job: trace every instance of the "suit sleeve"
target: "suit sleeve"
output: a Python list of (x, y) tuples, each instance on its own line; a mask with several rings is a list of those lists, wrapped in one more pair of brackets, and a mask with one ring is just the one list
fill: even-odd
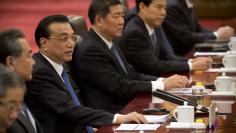
[(100, 50), (102, 49), (94, 46), (93, 47), (89, 47), (86, 52), (82, 55), (77, 56), (75, 61), (76, 67), (77, 70), (78, 68), (77, 74), (80, 78), (82, 82), (85, 81), (89, 84), (90, 84), (95, 88), (99, 88), (101, 92), (103, 92), (112, 97), (119, 98), (124, 98), (136, 95), (138, 93), (146, 92), (150, 92), (152, 91), (151, 86), (151, 82), (149, 81), (140, 81), (131, 79), (134, 77), (129, 77), (125, 78), (119, 73), (111, 57), (110, 58), (108, 54), (105, 53), (109, 51)]
[(196, 32), (191, 30), (186, 21), (184, 17), (184, 11), (178, 6), (168, 6), (167, 11), (167, 16), (166, 16), (164, 24), (165, 28), (168, 32), (168, 34), (174, 34), (175, 38), (179, 41), (179, 43), (184, 45), (185, 46), (191, 45), (197, 43), (201, 43), (207, 40), (216, 38), (212, 31), (209, 31), (202, 29), (200, 25), (198, 24)]
[(152, 48), (150, 48), (150, 44), (148, 44), (148, 36), (143, 34), (143, 33), (138, 30), (134, 30), (131, 32), (127, 33), (127, 35), (122, 38), (120, 39), (122, 39), (120, 43), (124, 43), (121, 46), (121, 47), (128, 61), (129, 62), (135, 67), (143, 72), (147, 74), (154, 75), (158, 75), (162, 73), (177, 72), (189, 71), (188, 65), (186, 62), (182, 62), (168, 61), (159, 60), (155, 55)]
[(185, 57), (178, 56), (175, 54), (173, 49), (168, 39), (167, 38), (165, 33), (162, 28), (159, 28), (155, 30), (156, 34), (159, 34), (161, 48), (160, 51), (160, 56), (159, 54), (160, 59), (170, 61), (178, 61), (185, 62), (189, 60)]
[[(52, 73), (52, 71), (44, 67), (45, 68), (34, 70), (33, 77), (32, 81), (27, 82), (27, 87), (29, 88), (28, 93), (29, 99), (36, 101), (40, 104), (47, 109), (52, 110), (61, 117), (63, 117), (66, 119), (70, 120), (71, 122), (78, 123), (78, 125), (84, 125), (89, 126), (87, 125), (96, 126), (100, 126), (112, 124), (112, 122), (114, 115), (103, 111), (97, 110), (93, 110), (90, 108), (84, 107), (83, 105), (77, 106), (73, 103), (72, 99), (69, 94), (63, 87), (56, 78)], [(32, 101), (28, 101), (29, 104)], [(36, 64), (39, 65), (41, 64)]]

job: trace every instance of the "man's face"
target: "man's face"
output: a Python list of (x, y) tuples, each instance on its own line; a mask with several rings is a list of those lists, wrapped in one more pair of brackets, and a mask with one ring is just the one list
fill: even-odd
[(22, 38), (18, 39), (18, 40), (22, 49), (22, 54), (18, 57), (13, 57), (14, 62), (13, 65), (15, 66), (13, 66), (15, 71), (22, 79), (27, 80), (31, 80), (32, 76), (32, 67), (35, 62), (32, 57), (32, 51), (26, 39)]
[(16, 119), (20, 113), (23, 101), (24, 94), (25, 92), (21, 89), (16, 88), (12, 88), (7, 91), (5, 96), (4, 97), (0, 99), (0, 132), (5, 132), (5, 130), (11, 126)]
[(109, 7), (110, 11), (105, 17), (101, 17), (101, 21), (100, 19), (99, 23), (101, 27), (101, 32), (106, 39), (110, 41), (111, 41), (116, 38), (121, 36), (124, 24), (124, 7), (121, 5), (115, 5), (113, 6)]
[(148, 7), (147, 6), (143, 4), (144, 5), (142, 9), (140, 9), (140, 13), (141, 11), (145, 17), (145, 21), (151, 28), (155, 28), (161, 25), (166, 15), (166, 0), (152, 0), (152, 1)]
[(54, 61), (60, 64), (70, 61), (72, 58), (72, 56), (76, 41), (76, 35), (72, 29), (69, 23), (53, 23), (48, 26), (50, 35), (49, 36), (46, 40), (45, 44), (42, 44), (42, 49), (47, 56)]

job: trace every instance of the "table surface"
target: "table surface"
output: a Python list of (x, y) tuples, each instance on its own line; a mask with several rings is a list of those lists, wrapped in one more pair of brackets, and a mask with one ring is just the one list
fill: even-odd
[[(213, 101), (217, 103), (218, 111), (221, 113), (217, 113), (216, 118), (215, 125), (214, 129), (209, 129), (208, 127), (205, 131), (201, 131), (199, 132), (216, 133), (235, 133), (236, 129), (236, 98), (234, 97), (214, 97), (207, 95), (203, 97), (203, 105), (208, 106), (213, 102)], [(153, 103), (153, 98), (151, 94), (139, 94), (128, 104), (118, 113), (126, 114), (135, 111), (141, 113), (142, 113), (142, 109), (151, 107), (164, 108), (171, 111), (170, 116), (172, 116), (172, 112), (176, 107), (178, 105), (162, 100), (158, 99), (159, 103)], [(213, 83), (215, 79), (218, 75), (221, 75), (218, 73), (202, 72), (196, 72), (188, 74), (189, 79), (195, 82), (201, 82), (204, 84), (209, 83)], [(152, 132), (148, 131), (148, 133), (177, 133), (198, 132), (200, 131), (193, 130), (187, 129), (189, 130), (177, 130), (165, 128), (168, 123), (169, 125), (169, 121), (165, 122), (167, 123), (161, 124), (161, 125), (157, 130)], [(107, 126), (99, 128), (100, 129), (95, 132), (98, 133), (115, 133), (114, 129), (115, 130), (119, 125), (110, 125), (112, 126)], [(208, 124), (208, 114), (205, 114), (197, 113), (196, 116), (197, 119), (201, 118), (206, 125)], [(236, 73), (234, 74), (231, 73), (230, 77), (231, 76), (236, 77)], [(183, 97), (189, 98), (193, 97), (191, 96), (185, 96)], [(131, 133), (130, 131), (127, 133)]]

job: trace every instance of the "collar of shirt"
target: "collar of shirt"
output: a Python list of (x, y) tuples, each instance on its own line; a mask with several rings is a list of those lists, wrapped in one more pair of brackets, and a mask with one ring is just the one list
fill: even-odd
[(148, 32), (149, 36), (151, 36), (153, 34), (154, 30), (155, 29), (153, 29), (146, 23), (145, 22), (145, 26)]
[(186, 3), (188, 8), (193, 8), (194, 6), (194, 4), (189, 0), (185, 0)]
[(45, 55), (41, 53), (46, 59), (46, 60), (50, 61), (49, 62), (53, 67), (56, 71), (61, 78), (62, 71), (63, 73), (63, 68), (62, 64), (59, 64), (49, 58)]
[(111, 49), (113, 44), (111, 43), (113, 42), (110, 42), (101, 35), (95, 31), (96, 35), (97, 33), (99, 37), (100, 35), (101, 38), (105, 43), (108, 47), (110, 49)]

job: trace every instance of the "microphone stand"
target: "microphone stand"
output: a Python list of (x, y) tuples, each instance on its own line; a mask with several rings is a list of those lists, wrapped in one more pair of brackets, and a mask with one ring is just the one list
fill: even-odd
[(193, 106), (198, 110), (202, 111), (203, 112), (208, 112), (208, 109), (206, 107), (199, 105), (196, 103), (190, 100), (186, 99), (183, 98), (172, 94), (158, 89), (156, 91), (152, 93), (153, 95), (154, 96), (170, 102), (180, 105), (184, 105), (184, 102), (186, 102), (189, 104), (187, 105)]

